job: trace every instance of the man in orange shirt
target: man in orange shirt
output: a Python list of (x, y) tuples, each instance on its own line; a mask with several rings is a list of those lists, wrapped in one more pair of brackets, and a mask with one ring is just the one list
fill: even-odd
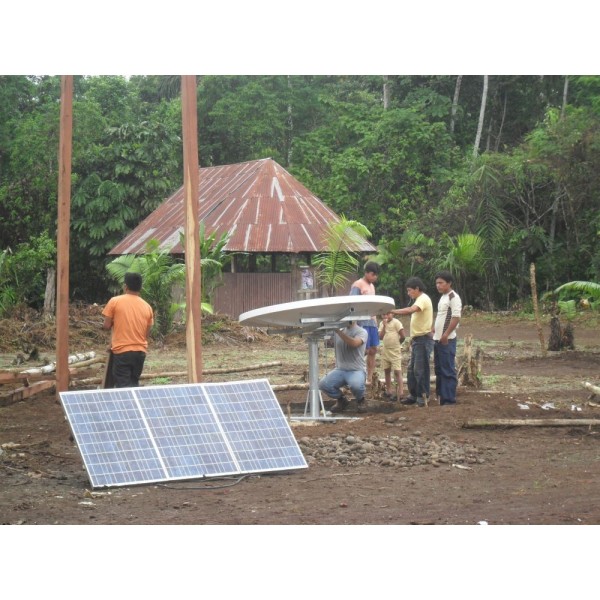
[(146, 356), (148, 344), (148, 336), (153, 323), (153, 311), (150, 305), (140, 297), (142, 285), (142, 278), (139, 273), (127, 272), (124, 277), (124, 294), (111, 298), (102, 313), (105, 317), (103, 328), (108, 330), (112, 328), (111, 352), (113, 365), (111, 370), (116, 388), (139, 386), (139, 378), (142, 372)]

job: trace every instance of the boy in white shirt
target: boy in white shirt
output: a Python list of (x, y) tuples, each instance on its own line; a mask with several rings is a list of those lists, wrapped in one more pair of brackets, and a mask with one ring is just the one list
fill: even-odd
[(435, 282), (437, 290), (442, 295), (438, 303), (437, 313), (433, 328), (434, 350), (434, 366), (436, 378), (436, 395), (441, 405), (456, 405), (457, 376), (455, 360), (456, 352), (456, 331), (461, 317), (462, 305), (459, 295), (452, 289), (453, 277), (449, 271), (441, 271), (435, 275)]

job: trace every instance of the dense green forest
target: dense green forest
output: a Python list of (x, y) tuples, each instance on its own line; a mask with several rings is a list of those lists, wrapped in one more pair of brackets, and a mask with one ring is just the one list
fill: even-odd
[[(202, 167), (273, 157), (340, 215), (362, 223), (370, 230), (384, 268), (377, 291), (404, 299), (403, 282), (412, 274), (430, 282), (439, 267), (451, 267), (466, 303), (486, 309), (507, 309), (526, 302), (529, 294), (529, 266), (535, 262), (540, 292), (573, 280), (598, 280), (600, 269), (600, 76), (214, 76), (198, 76), (199, 161)], [(104, 302), (109, 294), (105, 268), (107, 251), (182, 184), (181, 102), (178, 76), (75, 77), (73, 116), (71, 287), (73, 300)], [(21, 301), (38, 308), (43, 302), (47, 268), (55, 262), (60, 94), (59, 76), (0, 76), (0, 304)]]

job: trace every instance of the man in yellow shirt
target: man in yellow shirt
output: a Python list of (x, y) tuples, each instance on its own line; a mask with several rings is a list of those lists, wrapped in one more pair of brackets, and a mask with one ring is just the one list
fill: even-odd
[(411, 347), (411, 354), (407, 371), (407, 382), (410, 396), (400, 402), (408, 406), (416, 403), (420, 408), (428, 403), (430, 392), (430, 359), (434, 344), (432, 331), (433, 319), (433, 306), (430, 298), (425, 292), (425, 287), (421, 279), (417, 277), (410, 277), (406, 283), (407, 293), (412, 302), (408, 307), (392, 310), (395, 315), (411, 315), (410, 325)]
[(116, 388), (139, 386), (139, 378), (142, 372), (148, 347), (148, 336), (153, 323), (153, 311), (150, 305), (140, 297), (142, 285), (142, 278), (139, 273), (127, 272), (124, 277), (124, 294), (111, 298), (102, 313), (105, 317), (103, 328), (108, 330), (112, 329), (111, 351), (112, 355), (112, 374)]

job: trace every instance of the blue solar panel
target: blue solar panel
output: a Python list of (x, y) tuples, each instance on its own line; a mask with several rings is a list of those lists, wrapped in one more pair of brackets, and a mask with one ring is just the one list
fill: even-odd
[(60, 392), (59, 395), (93, 487), (101, 487), (148, 483), (163, 481), (306, 468), (306, 462), (267, 379), (239, 382), (194, 384), (70, 392)]

